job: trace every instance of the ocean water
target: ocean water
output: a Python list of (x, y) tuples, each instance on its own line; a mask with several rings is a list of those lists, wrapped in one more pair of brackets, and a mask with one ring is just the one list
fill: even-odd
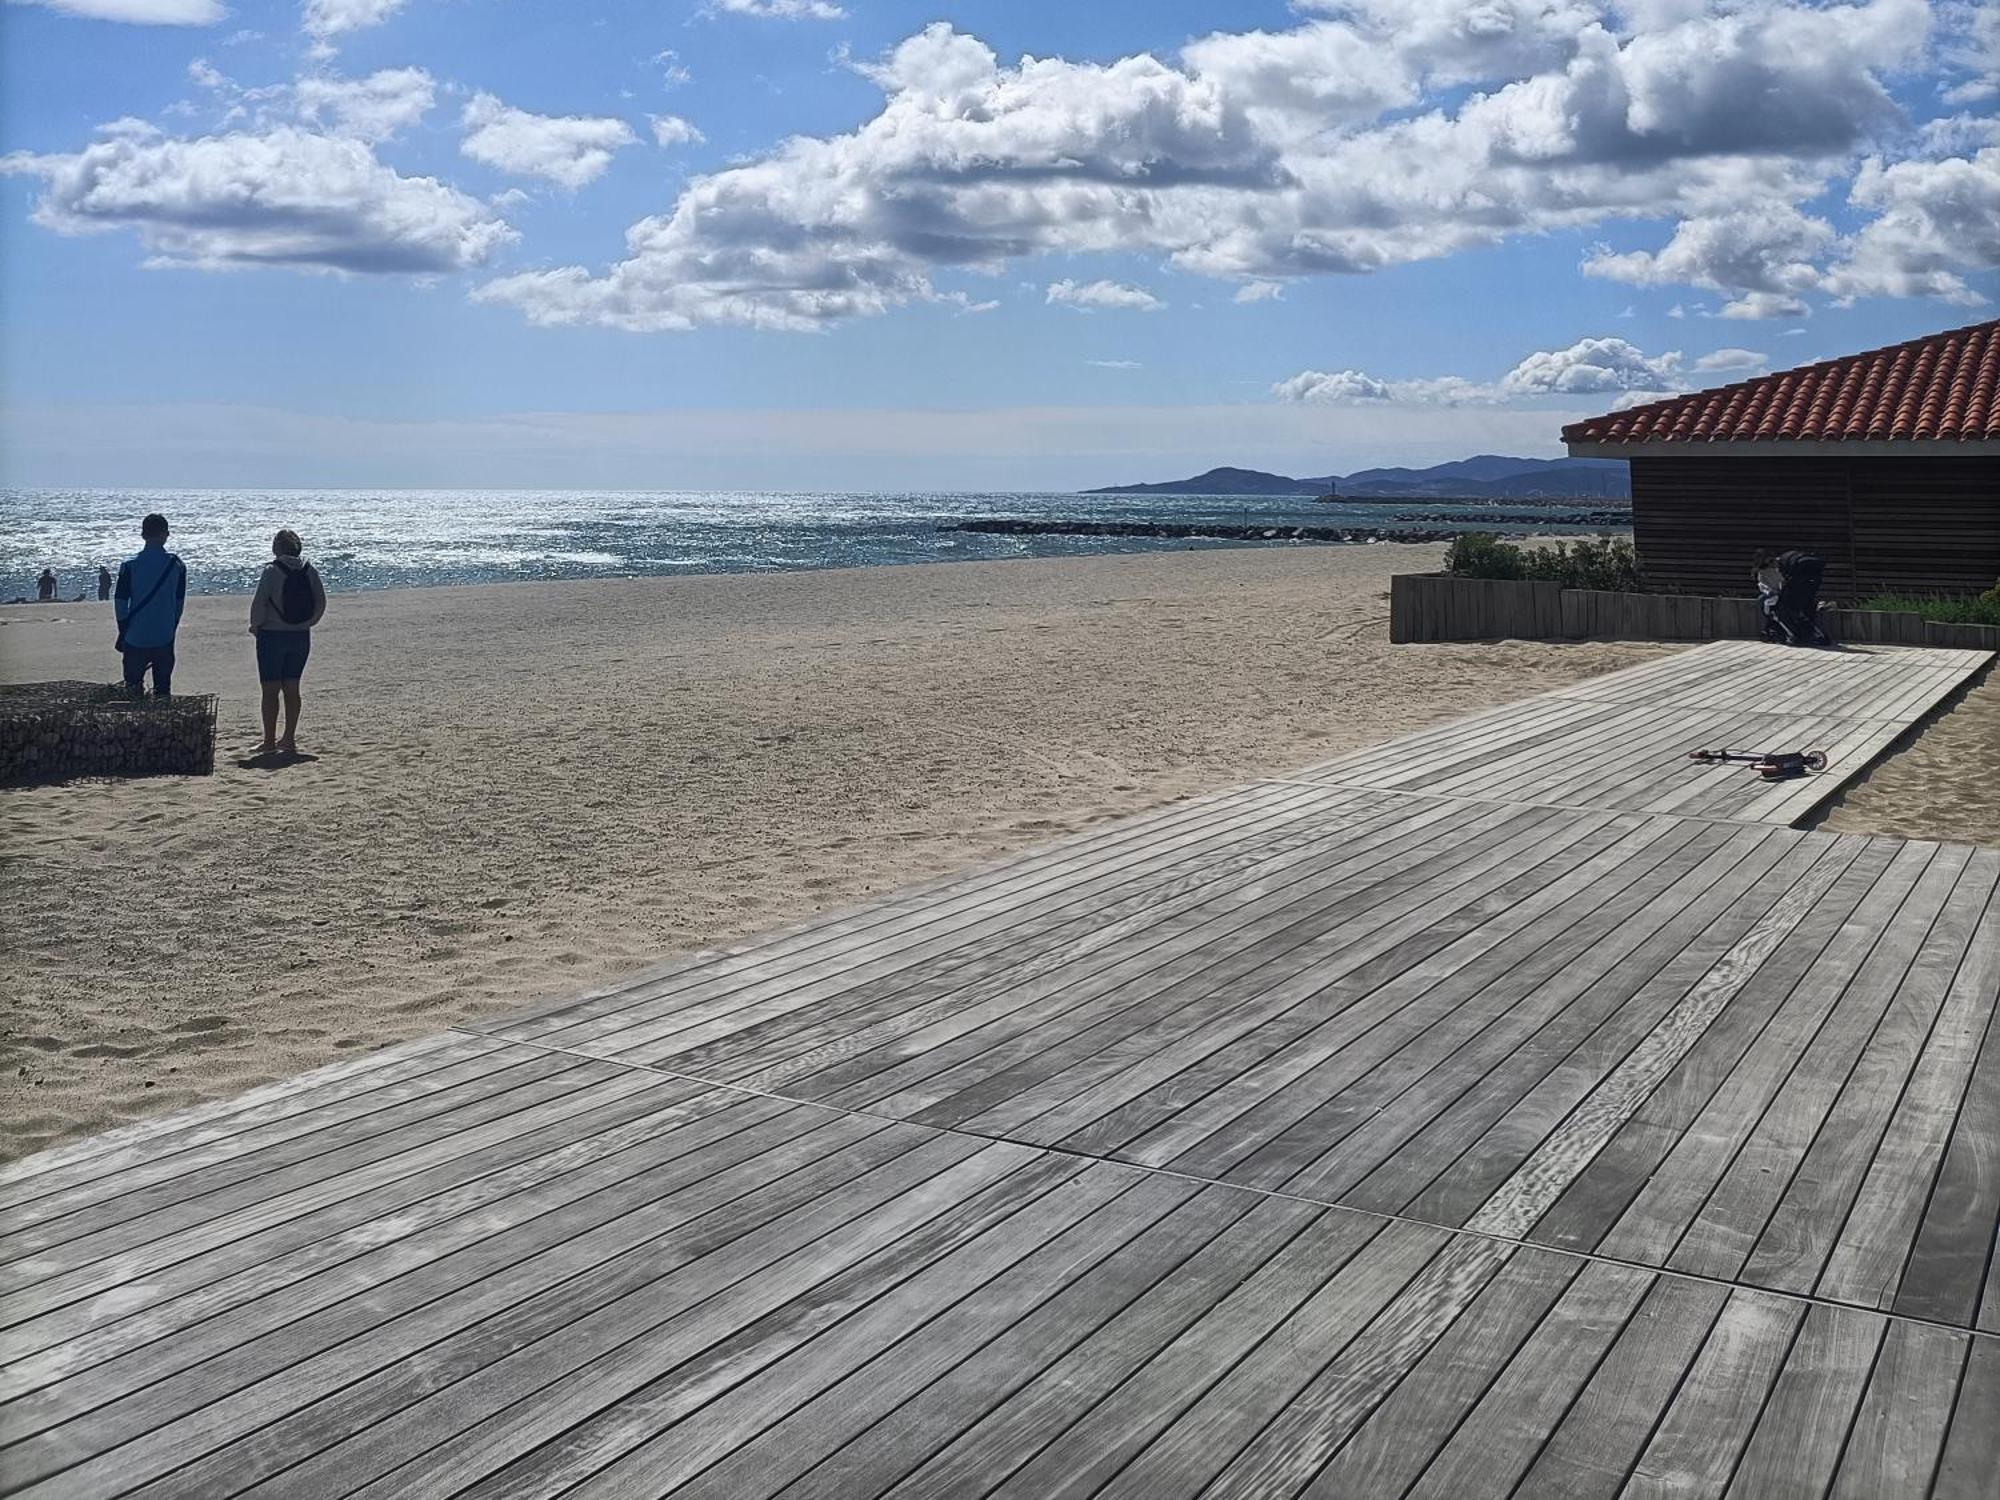
[[(1464, 502), (1359, 501), (1322, 504), (1292, 498), (1112, 496), (1036, 493), (780, 493), (479, 490), (102, 490), (0, 489), (0, 602), (33, 596), (41, 569), (54, 567), (63, 599), (95, 590), (96, 570), (137, 550), (139, 520), (149, 510), (166, 514), (195, 593), (237, 593), (250, 591), (280, 526), (298, 530), (331, 589), (352, 590), (479, 582), (820, 569), (854, 566), (1171, 550), (1243, 544), (1172, 539), (1015, 536), (945, 531), (944, 522), (991, 517), (1213, 521), (1259, 525), (1421, 526), (1395, 518), (1463, 508)], [(1557, 501), (1492, 508), (1494, 530), (1516, 530), (1562, 507)]]

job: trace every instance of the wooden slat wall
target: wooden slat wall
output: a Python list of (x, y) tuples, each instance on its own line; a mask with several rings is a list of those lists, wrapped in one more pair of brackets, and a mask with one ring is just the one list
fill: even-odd
[(2000, 582), (2000, 458), (1854, 461), (1851, 465), (1853, 536), (1858, 583), (1865, 592), (1980, 592)]
[(1826, 593), (1839, 599), (1886, 591), (1979, 592), (2000, 580), (2000, 458), (1736, 457), (1635, 458), (1631, 463), (1635, 542), (1650, 584), (1678, 591), (1747, 594), (1752, 556), (1760, 549), (1811, 549), (1827, 561)]
[[(1758, 605), (1749, 598), (1629, 593), (1566, 589), (1550, 583), (1474, 579), (1416, 574), (1391, 578), (1391, 640), (1395, 643), (1503, 639), (1574, 639), (1755, 640), (1761, 635)], [(1916, 613), (1830, 609), (1823, 612), (1824, 623), (1837, 641), (1962, 649), (2000, 649), (2000, 626), (1939, 624)]]

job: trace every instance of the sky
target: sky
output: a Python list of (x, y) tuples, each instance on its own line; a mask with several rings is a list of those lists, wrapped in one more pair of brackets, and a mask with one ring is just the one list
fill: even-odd
[(1910, 0), (1839, 4), (1682, 0), (517, 0), (3, 0), (0, 19), (0, 482), (34, 487), (473, 486), (802, 489), (1059, 489), (1174, 477), (1224, 463), (1310, 476), (1495, 451), (1553, 457), (1565, 420), (2000, 316), (2000, 3)]

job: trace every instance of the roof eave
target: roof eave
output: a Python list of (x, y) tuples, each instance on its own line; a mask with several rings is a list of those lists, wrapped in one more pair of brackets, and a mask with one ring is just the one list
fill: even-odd
[(1786, 457), (1869, 457), (1908, 456), (1951, 457), (2000, 456), (2000, 440), (1987, 439), (1793, 440), (1776, 439), (1726, 440), (1655, 439), (1636, 441), (1567, 441), (1565, 445), (1570, 457), (1627, 459), (1642, 458)]

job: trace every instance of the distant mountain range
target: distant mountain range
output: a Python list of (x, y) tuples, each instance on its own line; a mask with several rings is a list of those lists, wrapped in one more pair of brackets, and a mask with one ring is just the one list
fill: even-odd
[(1317, 478), (1295, 478), (1249, 469), (1222, 467), (1182, 480), (1113, 486), (1085, 492), (1095, 494), (1128, 494), (1316, 497), (1332, 492), (1343, 498), (1535, 499), (1540, 498), (1623, 499), (1630, 497), (1628, 465), (1622, 460), (1590, 459), (1532, 459), (1488, 454), (1419, 469), (1388, 467)]

